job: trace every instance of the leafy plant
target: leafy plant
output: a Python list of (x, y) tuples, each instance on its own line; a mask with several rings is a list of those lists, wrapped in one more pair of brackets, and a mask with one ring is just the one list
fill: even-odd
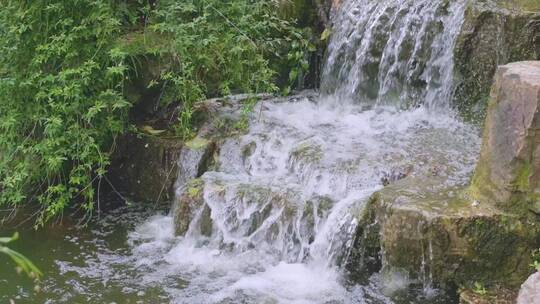
[(475, 282), (473, 286), (472, 291), (476, 294), (483, 296), (487, 294), (488, 293), (485, 287), (482, 283), (478, 282)]
[[(100, 184), (109, 164), (109, 156), (114, 149), (116, 137), (129, 127), (129, 110), (136, 99), (131, 98), (134, 80), (148, 76), (140, 69), (144, 60), (156, 60), (157, 75), (148, 82), (145, 89), (159, 91), (158, 104), (163, 107), (173, 103), (181, 107), (175, 130), (180, 137), (188, 139), (194, 135), (194, 108), (197, 102), (207, 97), (237, 93), (277, 92), (279, 80), (285, 66), (291, 83), (298, 83), (307, 67), (306, 59), (311, 49), (309, 31), (298, 28), (293, 20), (286, 20), (278, 15), (279, 1), (257, 0), (188, 0), (184, 1), (166, 0), (159, 1), (133, 0), (38, 0), (34, 1), (0, 0), (0, 131), (0, 206), (16, 206), (29, 201), (38, 201), (41, 207), (37, 224), (42, 224), (63, 213), (66, 207), (74, 203), (89, 214), (93, 211), (96, 194), (95, 186)], [(246, 112), (254, 106), (246, 104)]]
[[(193, 115), (193, 108), (196, 102), (207, 97), (237, 93), (277, 92), (280, 71), (284, 65), (290, 70), (289, 79), (291, 84), (297, 83), (308, 68), (308, 53), (315, 50), (310, 42), (311, 32), (295, 27), (294, 22), (281, 18), (278, 11), (279, 2), (263, 0), (248, 1), (244, 0), (223, 1), (219, 0), (199, 0), (179, 1), (163, 0), (150, 16), (149, 30), (170, 37), (172, 46), (168, 49), (173, 62), (162, 78), (166, 81), (172, 80), (162, 101), (167, 103), (173, 100), (182, 102), (182, 110), (178, 117), (177, 133), (186, 139), (193, 135), (192, 125)], [(245, 110), (253, 107), (247, 102)]]
[(531, 265), (530, 266), (534, 268), (536, 270), (540, 271), (540, 248), (535, 250), (532, 253), (532, 259), (533, 261)]
[(83, 209), (89, 212), (93, 209), (95, 193), (93, 185), (104, 175), (109, 162), (108, 155), (114, 145), (114, 137), (123, 131), (130, 105), (123, 97), (123, 85), (127, 68), (125, 54), (111, 48), (113, 40), (119, 33), (123, 16), (116, 13), (114, 1), (94, 0), (55, 1), (49, 0), (27, 1), (1, 0), (0, 21), (0, 52), (0, 165), (0, 205), (16, 206), (27, 201), (36, 200), (41, 203), (41, 212), (38, 219), (41, 224), (55, 216), (60, 215), (68, 204), (77, 200)]
[(20, 270), (26, 273), (29, 277), (33, 278), (38, 279), (43, 275), (41, 271), (27, 258), (23, 255), (14, 250), (10, 249), (5, 245), (16, 240), (19, 238), (19, 234), (15, 233), (12, 237), (0, 237), (0, 252), (6, 255), (12, 259)]

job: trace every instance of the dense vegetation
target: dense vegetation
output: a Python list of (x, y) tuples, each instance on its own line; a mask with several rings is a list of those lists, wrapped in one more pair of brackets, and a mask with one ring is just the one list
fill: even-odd
[(129, 113), (136, 103), (144, 102), (148, 92), (152, 92), (158, 108), (170, 105), (180, 105), (176, 131), (180, 137), (191, 137), (192, 109), (194, 103), (207, 97), (235, 92), (277, 92), (279, 83), (285, 91), (288, 84), (280, 80), (287, 74), (291, 84), (297, 82), (307, 68), (307, 54), (310, 48), (309, 31), (297, 28), (294, 21), (283, 18), (278, 0), (188, 0), (184, 1), (108, 0), (24, 0), (0, 0), (0, 156), (0, 206), (16, 207), (26, 202), (38, 202), (41, 209), (37, 214), (39, 225), (61, 214), (73, 202), (87, 212), (93, 211), (96, 197), (96, 185), (100, 184), (109, 164), (109, 157), (115, 146), (115, 139), (130, 126)]

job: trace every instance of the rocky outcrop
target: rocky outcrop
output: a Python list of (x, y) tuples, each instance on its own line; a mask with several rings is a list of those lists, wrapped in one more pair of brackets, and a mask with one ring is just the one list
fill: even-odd
[(480, 159), (473, 180), (471, 191), (473, 197), (482, 202), (488, 201), (495, 204), (504, 209), (517, 211), (528, 210), (540, 214), (540, 145), (540, 80), (540, 62), (519, 62), (500, 67), (496, 76), (486, 120)]
[[(263, 100), (273, 96), (268, 94), (249, 95), (245, 93), (221, 98), (216, 98), (198, 102), (194, 108), (194, 127), (197, 132), (197, 136), (189, 140), (183, 140), (176, 136), (172, 126), (161, 120), (142, 122), (137, 130), (127, 134), (118, 140), (118, 144), (112, 159), (112, 163), (108, 175), (114, 189), (134, 200), (148, 202), (170, 201), (177, 196), (176, 190), (184, 187), (187, 183), (201, 175), (218, 162), (217, 155), (220, 144), (227, 138), (245, 131), (243, 125), (245, 118), (242, 113), (242, 105), (249, 100)], [(155, 129), (150, 125), (156, 125)]]
[(517, 304), (540, 304), (540, 272), (536, 272), (535, 274), (531, 275), (525, 283), (521, 287), (517, 300)]
[(483, 120), (493, 77), (498, 66), (511, 62), (525, 60), (540, 60), (540, 6), (537, 1), (523, 0), (506, 1), (477, 0), (470, 1), (466, 10), (464, 23), (458, 38), (454, 54), (455, 70), (457, 85), (454, 97), (454, 103), (463, 115), (471, 119)]
[(467, 286), (475, 282), (495, 284), (519, 285), (530, 270), (527, 258), (538, 243), (537, 236), (536, 222), (524, 222), (519, 217), (501, 210), (490, 204), (478, 204), (464, 195), (462, 189), (450, 189), (442, 190), (438, 186), (444, 181), (412, 178), (408, 177), (389, 186), (374, 195), (362, 217), (364, 225), (369, 231), (361, 231), (357, 246), (361, 248), (368, 248), (367, 252), (378, 253), (373, 248), (379, 247), (384, 271), (404, 273), (411, 281), (437, 285), (446, 283)]
[(175, 138), (164, 138), (155, 136), (140, 134), (129, 134), (120, 139), (115, 153), (113, 156), (112, 162), (108, 175), (114, 188), (135, 201), (151, 202), (170, 201), (174, 196), (174, 192), (173, 185), (176, 179), (178, 170), (177, 161), (183, 146), (182, 142)]
[[(425, 176), (408, 176), (384, 188), (373, 196), (361, 217), (355, 246), (358, 252), (351, 255), (356, 258), (364, 254), (363, 260), (377, 259), (380, 254), (383, 272), (397, 272), (406, 276), (413, 282), (456, 285), (465, 287), (478, 286), (488, 286), (493, 289), (462, 292), (462, 303), (513, 303), (516, 298), (507, 296), (510, 290), (519, 286), (530, 274), (531, 252), (540, 246), (540, 219), (537, 205), (540, 198), (540, 62), (519, 62), (500, 67), (493, 88), (485, 129), (482, 150), (471, 187), (447, 187), (442, 179)], [(485, 294), (479, 298), (478, 293)]]

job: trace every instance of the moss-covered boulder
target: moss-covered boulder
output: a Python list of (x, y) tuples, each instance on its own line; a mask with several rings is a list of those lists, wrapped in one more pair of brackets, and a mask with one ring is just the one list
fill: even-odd
[(457, 41), (454, 53), (455, 69), (457, 84), (454, 103), (463, 115), (471, 119), (483, 120), (493, 76), (498, 66), (510, 62), (525, 60), (540, 60), (540, 1), (534, 0), (476, 0), (468, 2), (466, 10), (464, 22)]
[(540, 244), (540, 220), (524, 219), (514, 214), (503, 211), (490, 204), (476, 202), (468, 198), (461, 189), (453, 188), (442, 191), (438, 186), (445, 182), (437, 179), (421, 180), (410, 176), (387, 187), (373, 195), (361, 218), (358, 239), (355, 246), (357, 251), (363, 250), (367, 255), (364, 260), (376, 259), (379, 253), (384, 272), (398, 272), (409, 278), (411, 282), (451, 286), (470, 286), (477, 282), (488, 285), (519, 286), (530, 272), (530, 252)]
[(470, 191), (472, 196), (480, 202), (491, 202), (503, 209), (518, 212), (529, 210), (540, 215), (540, 65), (540, 61), (535, 62), (519, 62), (500, 67), (496, 75), (485, 125), (481, 155), (475, 173)]

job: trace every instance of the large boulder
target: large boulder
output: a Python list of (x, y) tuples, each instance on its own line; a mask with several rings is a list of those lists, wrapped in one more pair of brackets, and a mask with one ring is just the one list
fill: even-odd
[(468, 2), (466, 10), (464, 22), (455, 47), (455, 72), (457, 80), (457, 85), (454, 97), (454, 103), (463, 115), (471, 119), (483, 120), (485, 111), (489, 98), (489, 93), (493, 78), (498, 66), (510, 62), (526, 60), (540, 60), (540, 2), (533, 0), (477, 0)]
[(411, 282), (418, 282), (435, 285), (448, 283), (452, 285), (469, 286), (475, 282), (481, 282), (487, 284), (500, 284), (508, 286), (518, 286), (529, 273), (529, 254), (538, 244), (538, 222), (525, 222), (517, 216), (503, 211), (490, 204), (480, 204), (470, 199), (458, 188), (441, 190), (438, 186), (444, 181), (408, 177), (381, 190), (372, 197), (362, 216), (356, 247), (376, 257), (380, 253), (382, 260), (383, 272), (397, 272), (409, 278)]
[(493, 202), (503, 209), (519, 211), (528, 210), (540, 214), (540, 68), (540, 61), (514, 63), (500, 67), (496, 75), (486, 120), (480, 159), (476, 169), (471, 188), (471, 195), (480, 202)]

